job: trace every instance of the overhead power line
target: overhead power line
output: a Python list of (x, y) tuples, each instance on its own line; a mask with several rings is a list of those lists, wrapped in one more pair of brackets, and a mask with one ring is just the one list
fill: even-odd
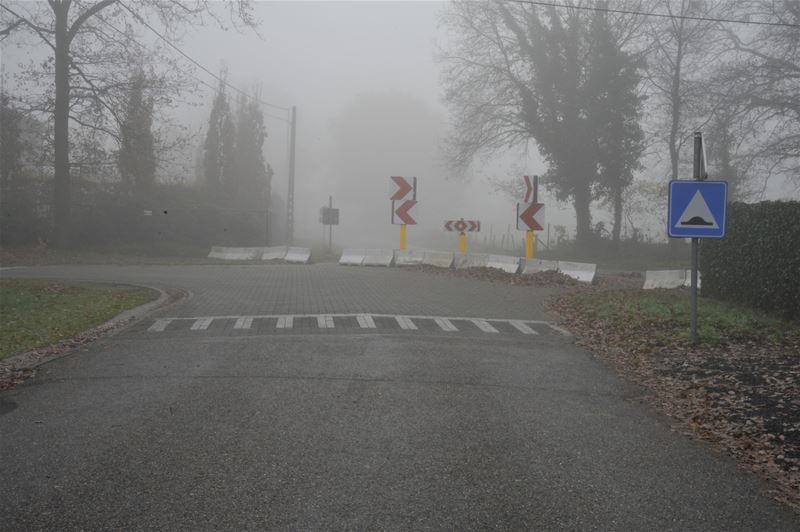
[(543, 7), (569, 8), (573, 9), (611, 13), (633, 15), (662, 18), (679, 19), (736, 24), (786, 27), (800, 29), (800, 24), (772, 21), (755, 21), (736, 19), (731, 19), (685, 15), (677, 15), (665, 13), (650, 12), (615, 8), (607, 8), (594, 6), (576, 5), (554, 2), (531, 0), (504, 0), (509, 3), (525, 4)]
[(124, 3), (120, 2), (120, 5), (134, 17), (139, 23), (143, 25), (169, 46), (193, 64), (221, 83), (235, 91), (264, 105), (270, 107), (288, 112), (292, 109), (274, 104), (258, 99), (226, 81), (225, 79), (217, 75), (187, 54), (149, 24), (137, 13), (125, 5)]

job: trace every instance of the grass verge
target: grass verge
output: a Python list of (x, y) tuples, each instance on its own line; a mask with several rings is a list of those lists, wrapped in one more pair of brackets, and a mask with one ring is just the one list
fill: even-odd
[(157, 294), (150, 290), (130, 287), (69, 283), (45, 280), (13, 279), (0, 279), (0, 356), (0, 360), (12, 355), (39, 347), (46, 346), (71, 337), (105, 322), (121, 312), (148, 302), (156, 298)]
[(701, 299), (698, 305), (698, 330), (700, 341), (696, 346), (689, 341), (689, 294), (682, 290), (667, 291), (619, 290), (615, 291), (587, 290), (550, 298), (548, 305), (565, 319), (565, 324), (576, 336), (578, 343), (614, 365), (620, 373), (644, 387), (654, 405), (675, 420), (680, 430), (696, 438), (706, 441), (733, 456), (741, 467), (749, 469), (775, 482), (775, 497), (800, 512), (800, 325), (782, 321), (759, 312), (723, 302)]

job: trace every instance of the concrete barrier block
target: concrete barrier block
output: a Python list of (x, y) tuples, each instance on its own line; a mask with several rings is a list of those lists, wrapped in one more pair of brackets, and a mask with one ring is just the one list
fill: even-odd
[(507, 273), (516, 274), (520, 268), (520, 258), (518, 257), (501, 255), (489, 255), (489, 261), (488, 259), (487, 267), (499, 269)]
[(420, 250), (394, 250), (394, 264), (397, 266), (404, 266), (419, 265), (423, 263), (424, 257), (424, 251)]
[(653, 289), (660, 288), (669, 289), (681, 287), (690, 282), (690, 277), (685, 270), (649, 270), (645, 272), (645, 279), (643, 289)]
[(581, 282), (592, 283), (596, 272), (596, 264), (562, 261), (558, 261), (558, 271)]
[(260, 259), (264, 248), (260, 247), (248, 247), (244, 248), (238, 247), (229, 247), (213, 246), (207, 258), (215, 258), (225, 260), (253, 260)]
[(456, 268), (461, 269), (468, 268), (487, 267), (489, 261), (490, 255), (482, 253), (469, 253), (465, 255), (460, 254), (454, 255), (454, 264)]
[(453, 264), (454, 258), (454, 254), (451, 252), (429, 251), (425, 251), (423, 257), (423, 264), (445, 268), (450, 268)]
[(263, 252), (260, 259), (266, 261), (271, 260), (283, 260), (287, 254), (288, 248), (287, 246), (276, 246), (272, 247), (267, 247), (263, 248)]
[(344, 249), (340, 258), (339, 263), (341, 265), (362, 265), (365, 257), (365, 249), (355, 249), (351, 248), (349, 249)]
[[(685, 270), (685, 281), (683, 286), (690, 288), (691, 288), (691, 271), (692, 270), (689, 269)], [(702, 272), (698, 271), (698, 289), (700, 289), (702, 285), (702, 278), (701, 273)]]
[(293, 247), (289, 247), (286, 255), (284, 259), (286, 262), (305, 264), (310, 261), (311, 253), (310, 248)]
[(394, 256), (393, 250), (367, 249), (365, 252), (365, 256), (362, 264), (366, 266), (382, 266), (386, 267), (391, 266)]
[(531, 274), (546, 271), (558, 271), (558, 261), (538, 259), (522, 259), (522, 274)]

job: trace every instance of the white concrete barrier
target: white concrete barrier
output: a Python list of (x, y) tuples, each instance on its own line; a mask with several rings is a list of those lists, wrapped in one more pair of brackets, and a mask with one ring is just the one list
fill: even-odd
[(581, 282), (592, 283), (596, 272), (596, 264), (562, 261), (558, 261), (558, 271)]
[(531, 274), (546, 271), (558, 271), (558, 262), (553, 260), (533, 259), (523, 259), (522, 274)]
[(305, 264), (309, 262), (311, 256), (311, 252), (310, 248), (293, 247), (289, 247), (285, 256), (284, 260), (288, 262)]
[(213, 258), (227, 260), (253, 260), (260, 259), (264, 248), (260, 247), (243, 247), (245, 248), (229, 247), (213, 246), (207, 258)]
[(362, 265), (365, 257), (365, 249), (351, 249), (344, 249), (338, 264), (342, 265)]
[(645, 272), (645, 279), (643, 289), (654, 289), (658, 288), (671, 289), (686, 286), (690, 281), (690, 272), (683, 270), (649, 270)]
[(459, 254), (455, 256), (454, 261), (456, 269), (483, 267), (487, 267), (490, 255), (482, 253), (469, 253), (465, 255)]
[(428, 265), (445, 268), (450, 268), (453, 264), (454, 258), (454, 254), (451, 252), (429, 251), (425, 251), (423, 255), (423, 264)]
[(366, 266), (384, 266), (386, 267), (391, 266), (394, 256), (393, 250), (367, 249), (365, 252), (365, 256), (362, 264)]
[(260, 259), (266, 261), (271, 260), (283, 260), (286, 255), (288, 250), (287, 246), (277, 246), (273, 247), (267, 247), (263, 248), (263, 252)]
[(489, 261), (488, 259), (487, 267), (499, 269), (507, 273), (516, 274), (520, 268), (520, 258), (511, 256), (499, 255), (489, 255)]
[(423, 263), (424, 255), (424, 251), (420, 250), (394, 250), (394, 264), (397, 266), (404, 266), (419, 265)]

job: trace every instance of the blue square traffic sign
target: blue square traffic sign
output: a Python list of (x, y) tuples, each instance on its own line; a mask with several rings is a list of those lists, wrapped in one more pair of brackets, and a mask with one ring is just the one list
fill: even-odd
[(672, 180), (669, 185), (668, 226), (668, 236), (679, 238), (721, 238), (725, 236), (727, 192), (727, 181)]

